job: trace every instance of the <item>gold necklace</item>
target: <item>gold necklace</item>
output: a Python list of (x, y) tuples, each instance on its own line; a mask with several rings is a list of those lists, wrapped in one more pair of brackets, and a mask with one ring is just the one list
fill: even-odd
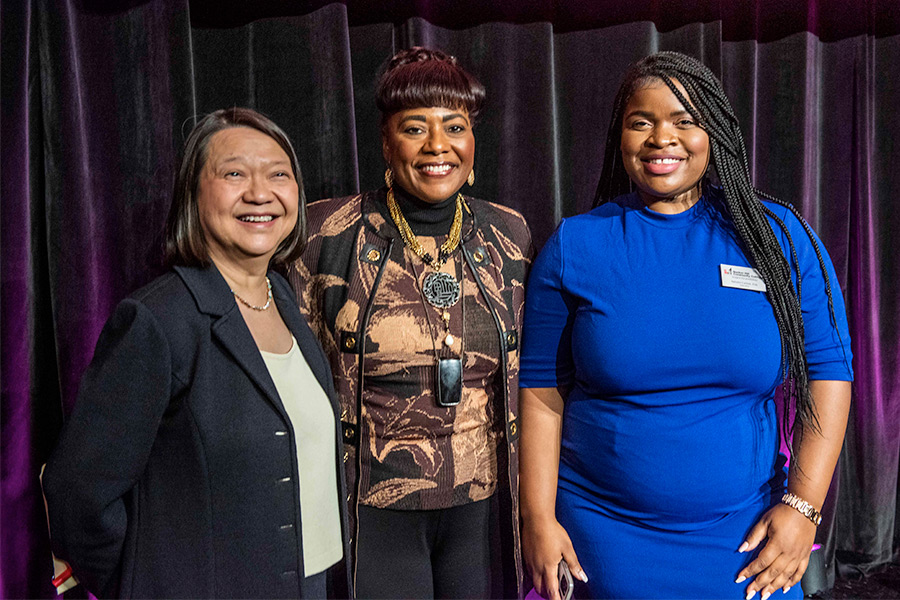
[(461, 194), (457, 193), (455, 215), (446, 241), (440, 246), (437, 259), (433, 258), (430, 254), (426, 252), (406, 220), (394, 196), (392, 188), (388, 188), (387, 195), (387, 202), (390, 214), (406, 246), (411, 250), (422, 260), (436, 271), (440, 269), (457, 247), (461, 238), (462, 216), (462, 207), (463, 199)]
[(273, 296), (271, 283), (268, 277), (266, 275), (265, 279), (267, 287), (267, 300), (265, 304), (261, 306), (254, 305), (245, 300), (232, 289), (230, 290), (237, 300), (238, 300), (246, 306), (257, 311), (264, 311), (270, 306)]

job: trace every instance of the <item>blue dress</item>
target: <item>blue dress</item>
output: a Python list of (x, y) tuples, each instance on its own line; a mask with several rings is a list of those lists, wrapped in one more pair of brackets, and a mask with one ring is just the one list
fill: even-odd
[[(774, 393), (780, 381), (780, 339), (770, 302), (746, 277), (726, 288), (726, 269), (750, 265), (729, 222), (723, 219), (715, 202), (704, 197), (687, 212), (671, 215), (609, 203), (586, 214), (564, 220), (539, 255), (529, 278), (519, 385), (571, 389), (565, 402), (556, 515), (569, 534), (588, 577), (590, 598), (744, 598), (748, 582), (734, 584), (737, 573), (754, 558), (752, 554), (736, 551), (759, 516), (780, 499), (784, 489), (784, 458), (780, 453)], [(843, 300), (831, 262), (820, 243), (830, 279), (836, 323), (832, 321), (819, 262), (801, 223), (784, 207), (766, 203), (787, 226), (796, 249), (802, 281), (802, 302), (810, 376), (814, 380), (852, 380), (851, 355)], [(780, 227), (771, 222), (787, 256), (791, 256), (788, 241)], [(798, 585), (781, 597), (803, 597)], [(640, 205), (634, 196), (622, 204)]]

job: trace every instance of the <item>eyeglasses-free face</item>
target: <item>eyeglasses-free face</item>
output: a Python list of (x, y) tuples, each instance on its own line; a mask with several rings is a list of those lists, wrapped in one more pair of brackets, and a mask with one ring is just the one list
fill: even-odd
[[(709, 135), (685, 108), (667, 85), (660, 81), (655, 84), (636, 90), (628, 101), (623, 116), (621, 144), (621, 154), (626, 171), (638, 190), (646, 206), (659, 212), (680, 212), (689, 208), (699, 199), (699, 184), (708, 167), (710, 155)], [(676, 79), (675, 84), (687, 99), (687, 93)]]
[(268, 260), (276, 251), (279, 245), (293, 230), (298, 218), (299, 188), (286, 153), (274, 139), (259, 131), (248, 127), (234, 127), (217, 132), (210, 138), (207, 157), (198, 181), (197, 198), (200, 221), (210, 256), (218, 264), (224, 262), (231, 263), (259, 257)]
[(382, 129), (383, 153), (386, 162), (393, 172), (395, 183), (414, 196), (426, 202), (436, 203), (451, 197), (462, 187), (473, 167), (474, 161), (475, 141), (468, 113), (465, 109), (456, 109), (444, 107), (431, 107), (402, 110), (391, 115)]

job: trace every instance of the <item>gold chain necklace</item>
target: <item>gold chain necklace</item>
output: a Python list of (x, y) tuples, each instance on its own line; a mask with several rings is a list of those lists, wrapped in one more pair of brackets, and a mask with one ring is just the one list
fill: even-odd
[(426, 252), (406, 220), (394, 196), (392, 188), (388, 188), (387, 195), (387, 202), (390, 214), (406, 246), (437, 272), (456, 249), (461, 239), (462, 217), (462, 207), (463, 199), (461, 194), (457, 193), (455, 215), (446, 241), (440, 246), (437, 259)]

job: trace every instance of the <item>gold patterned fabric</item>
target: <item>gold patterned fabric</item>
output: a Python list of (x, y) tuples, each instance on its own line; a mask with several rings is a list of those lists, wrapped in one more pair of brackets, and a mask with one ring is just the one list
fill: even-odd
[[(407, 249), (403, 263), (388, 261), (373, 303), (367, 337), (372, 343), (372, 351), (366, 353), (362, 414), (367, 466), (360, 484), (360, 503), (379, 508), (406, 509), (440, 509), (484, 499), (494, 493), (497, 479), (497, 452), (502, 420), (495, 401), (499, 368), (499, 345), (494, 324), (470, 268), (464, 267), (458, 251), (441, 269), (462, 281), (462, 299), (448, 310), (450, 331), (456, 341), (449, 349), (443, 345), (444, 330), (439, 310), (424, 300), (421, 290), (424, 277), (433, 270)], [(435, 397), (435, 354), (456, 358), (463, 354), (463, 390), (461, 403), (454, 407), (439, 407)], [(429, 253), (442, 242), (442, 238), (422, 237), (418, 238)]]

